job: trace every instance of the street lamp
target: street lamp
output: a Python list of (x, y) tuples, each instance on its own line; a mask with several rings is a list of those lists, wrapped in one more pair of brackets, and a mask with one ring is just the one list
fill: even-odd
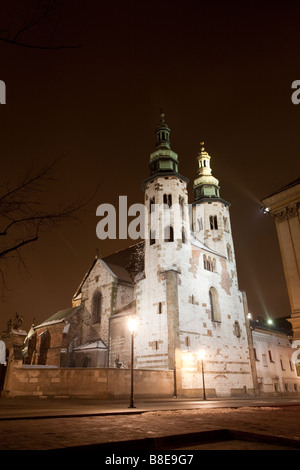
[(136, 331), (137, 325), (137, 321), (133, 318), (131, 318), (128, 322), (128, 327), (131, 333), (131, 384), (130, 403), (129, 408), (135, 408), (133, 398), (133, 374), (134, 354), (134, 332)]
[(204, 373), (204, 363), (203, 361), (205, 356), (205, 352), (204, 350), (200, 350), (198, 353), (198, 356), (201, 361), (202, 374), (203, 388), (203, 400), (206, 400), (205, 384)]

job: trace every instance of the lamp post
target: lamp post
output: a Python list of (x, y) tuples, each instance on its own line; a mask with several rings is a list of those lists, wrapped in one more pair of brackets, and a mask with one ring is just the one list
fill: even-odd
[(200, 350), (198, 353), (198, 356), (201, 361), (202, 376), (203, 388), (203, 400), (206, 400), (205, 382), (204, 375), (204, 362), (205, 352), (204, 350)]
[(133, 395), (134, 382), (133, 377), (134, 354), (134, 333), (136, 330), (137, 325), (137, 321), (133, 318), (128, 321), (128, 327), (131, 333), (131, 384), (130, 403), (129, 408), (135, 408), (134, 404)]

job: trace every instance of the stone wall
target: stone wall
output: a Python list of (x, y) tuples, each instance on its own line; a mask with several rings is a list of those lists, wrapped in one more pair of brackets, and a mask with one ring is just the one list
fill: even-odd
[[(114, 292), (115, 278), (102, 261), (98, 259), (82, 287), (82, 304), (85, 306), (83, 319), (82, 340), (82, 344), (101, 338), (104, 343), (108, 344), (109, 317), (112, 310), (112, 300), (114, 296)], [(101, 301), (99, 322), (95, 322), (93, 316), (94, 300), (97, 293), (101, 296)]]
[[(127, 324), (129, 319), (132, 314), (130, 311), (128, 314), (125, 313), (112, 316), (110, 320), (110, 341), (109, 350), (110, 354), (109, 363), (110, 367), (114, 367), (115, 363), (119, 363), (121, 367), (129, 368), (131, 364), (131, 335)], [(136, 363), (136, 356), (135, 361)]]
[[(119, 399), (129, 398), (130, 394), (130, 383), (131, 373), (130, 369), (81, 368), (58, 368), (26, 366), (15, 363), (11, 368), (8, 379), (5, 384), (3, 396), (10, 398), (26, 396), (39, 397), (79, 397), (86, 398)], [(173, 397), (174, 389), (174, 371), (134, 370), (134, 396), (137, 398), (143, 398), (150, 397), (154, 398)]]

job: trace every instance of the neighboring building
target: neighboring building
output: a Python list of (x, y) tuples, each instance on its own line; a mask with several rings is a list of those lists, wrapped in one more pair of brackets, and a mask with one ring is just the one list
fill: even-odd
[(84, 367), (130, 367), (131, 353), (131, 336), (128, 326), (128, 320), (134, 317), (137, 321), (134, 345), (134, 368), (174, 370), (175, 393), (184, 396), (202, 396), (202, 374), (199, 350), (205, 350), (205, 380), (208, 396), (254, 395), (257, 391), (260, 371), (256, 372), (256, 363), (252, 342), (257, 340), (258, 331), (250, 335), (246, 294), (239, 289), (230, 219), (230, 204), (220, 197), (219, 181), (212, 175), (209, 155), (201, 144), (198, 160), (198, 175), (193, 185), (194, 199), (189, 213), (187, 178), (178, 173), (178, 156), (170, 147), (170, 131), (162, 114), (160, 123), (156, 131), (156, 149), (150, 156), (150, 174), (143, 183), (145, 205), (148, 209), (145, 240), (103, 258), (95, 257), (74, 295), (71, 309), (55, 314), (36, 328), (31, 338), (36, 341), (35, 351), (38, 357), (28, 363)]
[(57, 367), (76, 366), (73, 349), (81, 343), (81, 339), (82, 321), (80, 313), (81, 307), (76, 307), (59, 311), (46, 320), (42, 323), (36, 326), (32, 326), (25, 340), (23, 352), (24, 356), (24, 363), (34, 365), (44, 365), (48, 364)]
[(300, 177), (286, 186), (262, 200), (264, 207), (264, 212), (269, 214), (274, 217), (279, 241), (284, 270), (287, 286), (291, 308), (291, 321), (293, 328), (295, 340), (300, 340)]
[(268, 395), (299, 395), (300, 389), (300, 378), (297, 374), (297, 370), (292, 357), (294, 350), (291, 346), (292, 340), (292, 331), (288, 322), (289, 318), (285, 319), (275, 319), (275, 325), (269, 325), (262, 321), (250, 321), (250, 327), (252, 334), (258, 389), (259, 396)]

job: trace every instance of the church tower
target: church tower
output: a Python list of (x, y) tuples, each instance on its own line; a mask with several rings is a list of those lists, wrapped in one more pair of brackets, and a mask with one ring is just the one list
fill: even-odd
[(178, 286), (180, 282), (180, 274), (184, 268), (185, 260), (191, 257), (190, 232), (188, 213), (188, 196), (187, 189), (188, 179), (178, 173), (178, 155), (171, 149), (170, 138), (170, 130), (165, 121), (165, 115), (161, 112), (161, 120), (155, 131), (156, 137), (156, 150), (150, 154), (150, 176), (142, 183), (145, 194), (146, 219), (145, 256), (145, 278), (140, 281), (137, 296), (137, 307), (139, 318), (139, 329), (136, 340), (136, 347), (140, 352), (136, 367), (143, 368), (159, 368), (177, 370), (180, 359), (179, 312)]
[(147, 210), (145, 259), (146, 270), (157, 270), (158, 265), (162, 271), (170, 269), (180, 270), (182, 254), (187, 248), (187, 242), (190, 228), (188, 220), (188, 198), (187, 189), (188, 179), (178, 173), (178, 154), (171, 150), (170, 137), (170, 130), (165, 121), (165, 115), (161, 112), (161, 120), (155, 131), (156, 135), (156, 149), (150, 156), (150, 176), (143, 182), (143, 186), (145, 193), (145, 206)]
[(200, 142), (200, 151), (197, 158), (198, 164), (198, 178), (194, 182), (194, 192), (195, 200), (207, 199), (212, 197), (215, 198), (219, 198), (219, 182), (212, 174), (212, 170), (210, 166), (210, 162), (211, 158), (209, 154), (205, 151), (204, 142)]
[(178, 172), (178, 155), (171, 149), (169, 128), (162, 112), (160, 122), (156, 130), (156, 150), (150, 154), (150, 175), (143, 183), (146, 211), (146, 233), (144, 251), (145, 270), (136, 287), (136, 309), (138, 324), (135, 342), (136, 352), (136, 367), (143, 369), (166, 369), (174, 371), (174, 393), (180, 395), (199, 396), (202, 385), (201, 370), (198, 357), (200, 349), (206, 353), (207, 383), (209, 389), (217, 394), (229, 396), (234, 389), (243, 391), (252, 388), (251, 371), (248, 364), (248, 347), (242, 294), (238, 288), (237, 278), (229, 216), (229, 203), (220, 197), (219, 181), (212, 175), (209, 156), (202, 142), (198, 158), (198, 176), (194, 182), (194, 199), (191, 224), (189, 218), (187, 185), (188, 180)]
[(212, 175), (211, 158), (205, 149), (204, 142), (200, 142), (200, 151), (197, 157), (198, 167), (198, 176), (194, 181), (193, 189), (194, 195), (192, 226), (193, 233), (196, 239), (211, 249), (216, 251), (231, 261), (234, 261), (234, 254), (229, 211), (230, 203), (220, 197), (220, 188), (218, 179)]

